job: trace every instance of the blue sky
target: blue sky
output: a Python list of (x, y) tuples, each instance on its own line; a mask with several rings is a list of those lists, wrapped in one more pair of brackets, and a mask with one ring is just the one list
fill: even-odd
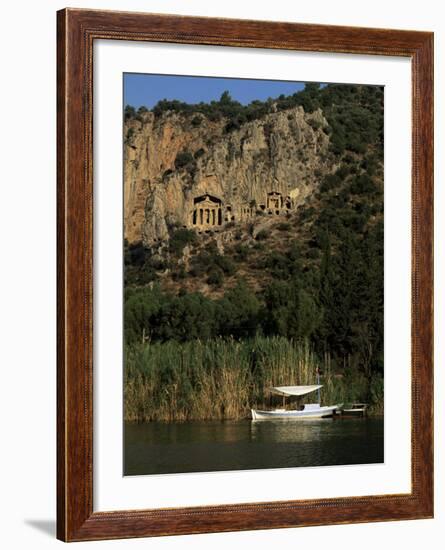
[(150, 109), (161, 99), (174, 99), (189, 103), (209, 102), (213, 100), (218, 100), (224, 91), (228, 90), (232, 98), (243, 104), (247, 104), (256, 99), (265, 100), (270, 97), (274, 98), (282, 94), (289, 95), (303, 89), (306, 84), (299, 82), (241, 79), (160, 75), (124, 73), (124, 105), (128, 104), (138, 108), (143, 105)]

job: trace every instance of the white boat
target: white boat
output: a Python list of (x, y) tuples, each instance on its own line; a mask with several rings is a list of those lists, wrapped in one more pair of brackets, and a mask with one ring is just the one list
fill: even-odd
[[(298, 420), (320, 418), (330, 417), (334, 415), (336, 411), (341, 409), (342, 404), (327, 406), (320, 406), (320, 390), (323, 385), (311, 385), (307, 386), (283, 386), (270, 388), (270, 392), (276, 395), (281, 395), (283, 398), (283, 408), (277, 408), (270, 411), (251, 409), (252, 420), (270, 420), (281, 419)], [(284, 408), (285, 398), (293, 396), (300, 397), (318, 390), (319, 403), (315, 403), (305, 404), (301, 409), (288, 409)]]

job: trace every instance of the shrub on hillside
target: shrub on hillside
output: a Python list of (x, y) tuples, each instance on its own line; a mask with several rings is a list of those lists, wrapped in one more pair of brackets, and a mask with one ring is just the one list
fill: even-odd
[(169, 246), (170, 253), (176, 256), (180, 256), (182, 254), (183, 250), (186, 245), (192, 245), (196, 242), (197, 238), (196, 233), (192, 230), (182, 228), (174, 231), (170, 237)]

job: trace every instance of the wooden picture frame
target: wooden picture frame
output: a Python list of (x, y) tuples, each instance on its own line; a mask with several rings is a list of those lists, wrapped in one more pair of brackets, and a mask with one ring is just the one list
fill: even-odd
[[(73, 541), (276, 528), (317, 525), (426, 518), (433, 517), (433, 281), (433, 33), (423, 32), (178, 16), (65, 9), (57, 13), (58, 48), (57, 59), (58, 226), (58, 387), (57, 538), (66, 541)], [(92, 159), (93, 101), (93, 42), (98, 39), (212, 45), (408, 57), (412, 63), (412, 415), (411, 437), (412, 449), (411, 471), (412, 489), (410, 493), (400, 494), (180, 508), (93, 512), (93, 207), (93, 163)]]

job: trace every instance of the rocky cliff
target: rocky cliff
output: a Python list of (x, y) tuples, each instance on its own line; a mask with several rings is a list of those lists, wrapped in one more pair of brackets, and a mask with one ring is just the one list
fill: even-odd
[(174, 112), (166, 112), (157, 117), (150, 110), (125, 122), (124, 130), (124, 225), (125, 237), (129, 243), (142, 242), (146, 247), (169, 239), (170, 227), (194, 228), (198, 233), (208, 231), (223, 232), (227, 226), (287, 213), (295, 209), (316, 190), (322, 177), (334, 169), (328, 153), (329, 138), (326, 131), (327, 123), (320, 109), (308, 114), (300, 106), (283, 111), (276, 111), (229, 131), (224, 120), (213, 122), (199, 113), (192, 117)]

